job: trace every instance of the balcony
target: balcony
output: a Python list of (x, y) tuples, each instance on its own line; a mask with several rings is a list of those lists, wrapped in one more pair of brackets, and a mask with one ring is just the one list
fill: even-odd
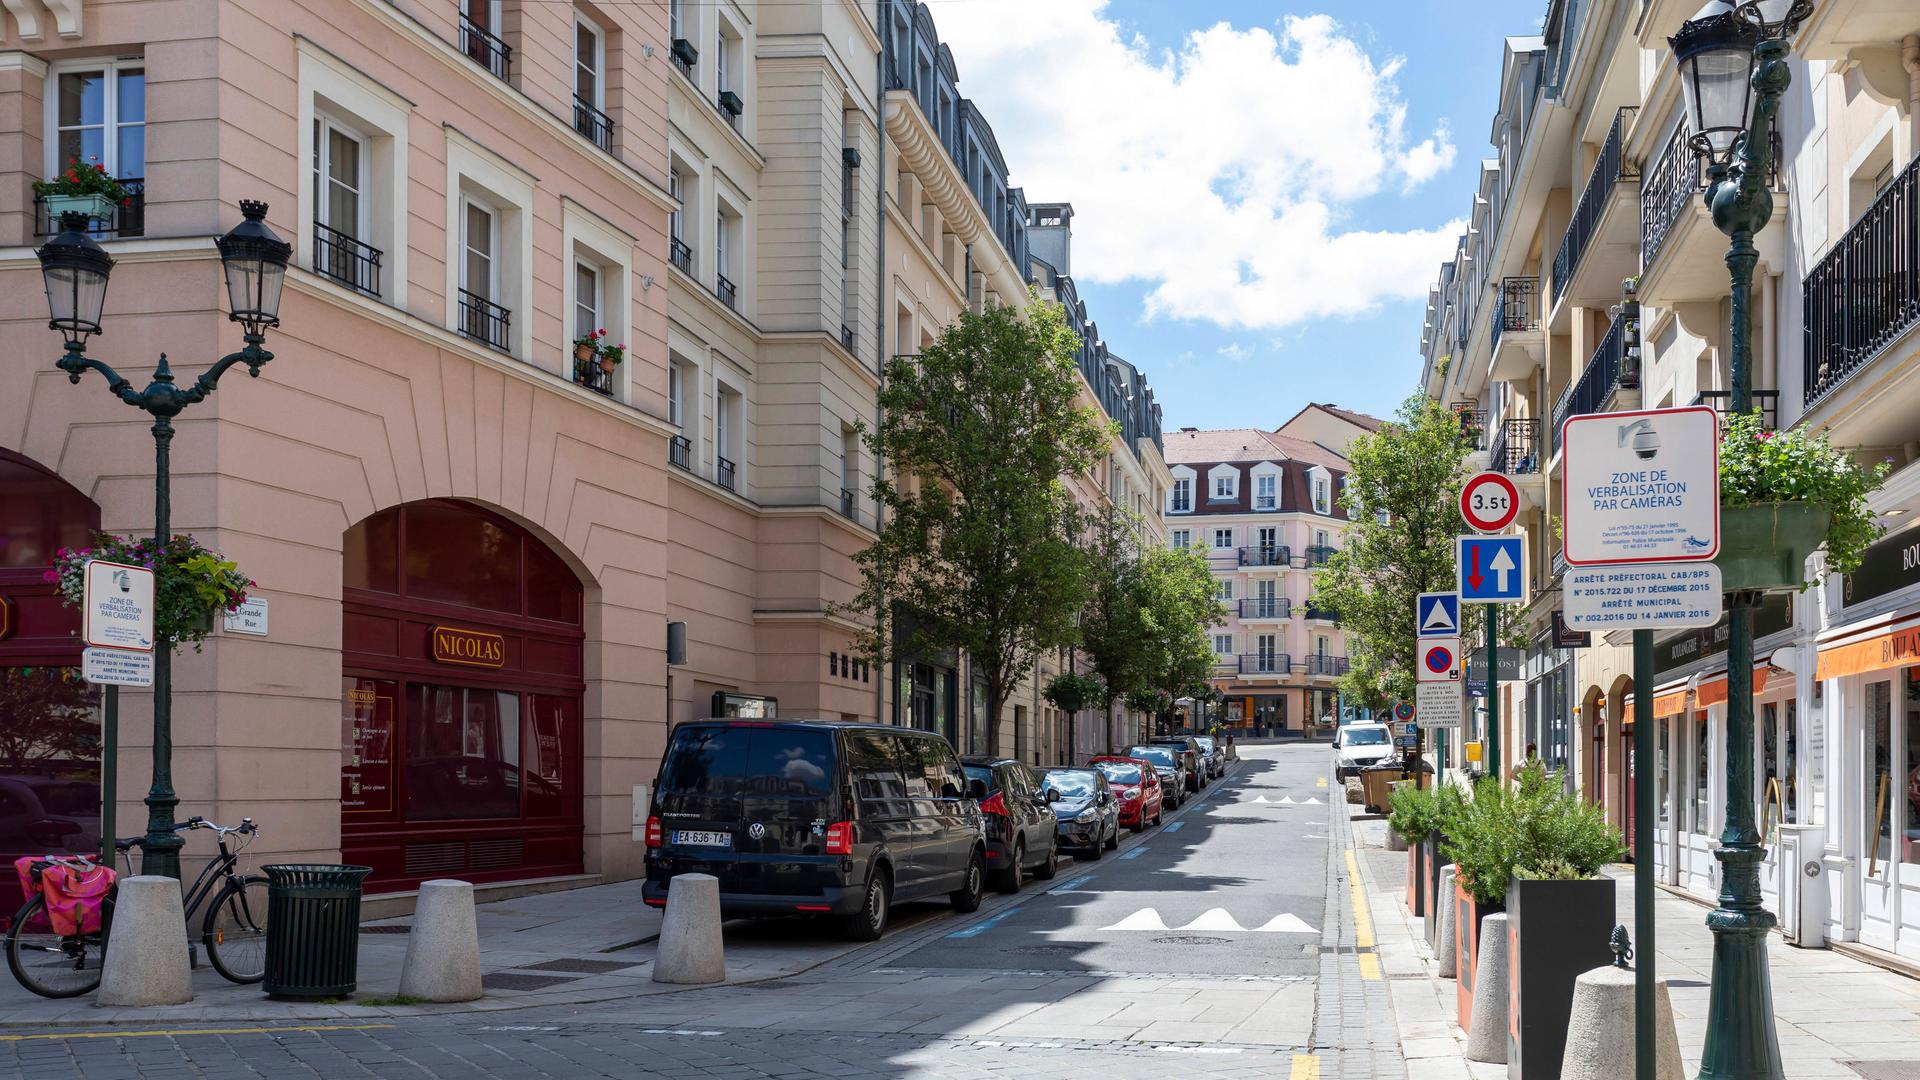
[(498, 351), (505, 352), (509, 349), (511, 311), (465, 289), (460, 289), (458, 301), (458, 333)]
[(744, 111), (744, 104), (741, 98), (732, 90), (721, 90), (716, 99), (716, 107), (732, 128), (738, 132), (740, 126), (740, 119)]
[(1805, 404), (1809, 408), (1884, 353), (1920, 321), (1920, 157), (1899, 174), (1806, 277), (1804, 285), (1804, 370)]
[(698, 50), (689, 39), (675, 37), (671, 43), (670, 52), (675, 67), (691, 81), (695, 76), (695, 67), (697, 63)]
[(842, 488), (839, 492), (839, 511), (841, 515), (851, 521), (858, 522), (857, 501), (856, 493), (849, 489)]
[(1331, 546), (1314, 545), (1306, 548), (1307, 565), (1314, 567), (1322, 567), (1328, 564), (1331, 557), (1338, 549)]
[(1291, 564), (1290, 549), (1284, 545), (1258, 545), (1239, 549), (1238, 564), (1244, 567), (1268, 567), (1285, 568)]
[(1339, 622), (1339, 614), (1330, 608), (1316, 606), (1310, 603), (1305, 608), (1305, 618), (1311, 621)]
[(1603, 412), (1609, 399), (1618, 387), (1624, 337), (1624, 318), (1617, 316), (1590, 358), (1580, 377), (1567, 389), (1553, 409), (1551, 438), (1557, 441), (1558, 433), (1569, 416)]
[(1309, 677), (1334, 678), (1347, 674), (1349, 668), (1348, 657), (1328, 654), (1310, 654), (1305, 658), (1306, 672)]
[(1491, 450), (1489, 468), (1510, 476), (1538, 475), (1540, 468), (1540, 420), (1536, 418), (1513, 418), (1502, 421)]
[[(1637, 295), (1643, 306), (1667, 306), (1690, 301), (1721, 301), (1730, 289), (1725, 261), (1728, 239), (1714, 226), (1702, 196), (1706, 179), (1705, 167), (1688, 143), (1690, 132), (1683, 122), (1676, 127), (1655, 163), (1646, 171), (1640, 198), (1640, 247), (1641, 279)], [(1770, 224), (1753, 238), (1763, 263), (1776, 269), (1784, 265), (1784, 221), (1787, 199), (1778, 196), (1777, 176), (1781, 148), (1776, 131), (1773, 144), (1773, 169), (1769, 184), (1777, 191)]]
[(691, 471), (691, 442), (685, 435), (676, 435), (671, 437), (669, 448), (669, 461), (671, 465), (685, 471)]
[(596, 359), (583, 362), (575, 361), (573, 379), (575, 383), (595, 393), (609, 397), (614, 397), (614, 372), (603, 369)]
[(671, 264), (690, 276), (694, 274), (694, 250), (679, 237), (675, 236), (670, 239), (670, 260)]
[(314, 229), (313, 271), (363, 293), (375, 296), (380, 295), (380, 272), (382, 253), (379, 249), (362, 242), (347, 234), (315, 222)]
[(1277, 495), (1271, 494), (1259, 494), (1254, 497), (1253, 507), (1254, 511), (1274, 511), (1278, 509)]
[(1239, 658), (1239, 674), (1244, 675), (1275, 676), (1285, 677), (1291, 673), (1291, 661), (1288, 654), (1264, 652), (1250, 654), (1242, 654)]
[[(1779, 390), (1754, 390), (1750, 391), (1752, 407), (1761, 411), (1764, 426), (1770, 430), (1778, 429), (1778, 408)], [(1720, 426), (1723, 433), (1732, 407), (1732, 392), (1728, 390), (1699, 392), (1690, 404), (1695, 406), (1708, 405), (1719, 414)]]
[(1487, 413), (1471, 404), (1457, 404), (1450, 408), (1457, 418), (1462, 436), (1472, 453), (1487, 450)]
[(1212, 669), (1216, 675), (1237, 673), (1239, 667), (1238, 658), (1230, 654), (1224, 655), (1216, 654)]
[[(137, 237), (144, 234), (144, 177), (125, 177), (118, 180), (126, 195), (108, 220), (91, 220), (87, 232), (96, 239)], [(43, 197), (36, 195), (34, 199), (37, 236), (53, 236), (59, 232), (59, 221), (45, 210)]]
[(500, 80), (508, 80), (510, 72), (511, 48), (498, 36), (475, 23), (463, 11), (459, 22), (461, 50)]
[(1619, 108), (1571, 218), (1554, 261), (1551, 279), (1555, 309), (1568, 301), (1583, 307), (1604, 306), (1619, 301), (1621, 281), (1638, 270), (1638, 240), (1632, 220), (1639, 170), (1623, 153), (1624, 138), (1638, 111), (1636, 106)]
[(853, 330), (843, 323), (840, 327), (840, 341), (844, 349), (851, 353), (855, 350), (855, 335)]
[(1292, 614), (1290, 599), (1275, 597), (1255, 597), (1238, 600), (1238, 615), (1243, 620), (1265, 619), (1272, 620), (1282, 620), (1290, 618)]
[(1544, 335), (1541, 321), (1539, 279), (1532, 277), (1509, 277), (1501, 281), (1493, 319), (1491, 381), (1521, 380), (1542, 363), (1544, 352)]
[(737, 285), (723, 274), (716, 274), (715, 292), (718, 297), (728, 308), (737, 310)]
[(737, 490), (736, 486), (737, 470), (734, 462), (723, 456), (716, 456), (716, 472), (715, 479), (719, 486), (731, 491)]
[(576, 94), (574, 98), (574, 112), (573, 125), (576, 131), (586, 137), (602, 150), (611, 153), (613, 138), (613, 122), (610, 116)]

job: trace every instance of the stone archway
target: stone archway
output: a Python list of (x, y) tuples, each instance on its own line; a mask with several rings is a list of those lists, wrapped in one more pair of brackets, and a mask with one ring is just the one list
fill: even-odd
[(1582, 798), (1589, 803), (1598, 803), (1604, 807), (1607, 801), (1605, 786), (1607, 753), (1606, 738), (1608, 727), (1603, 709), (1606, 697), (1599, 687), (1592, 686), (1582, 695), (1578, 733), (1580, 744), (1580, 786)]

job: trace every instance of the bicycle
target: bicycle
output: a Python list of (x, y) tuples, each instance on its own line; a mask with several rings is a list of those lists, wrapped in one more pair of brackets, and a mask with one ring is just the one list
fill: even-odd
[[(239, 984), (257, 983), (264, 978), (268, 911), (266, 877), (239, 873), (235, 868), (259, 830), (252, 818), (244, 818), (238, 827), (225, 827), (196, 816), (173, 827), (176, 832), (210, 829), (216, 833), (220, 854), (200, 872), (185, 897), (186, 926), (192, 927), (194, 912), (211, 899), (203, 917), (201, 939), (214, 969), (225, 978)], [(56, 933), (46, 912), (45, 896), (37, 893), (22, 906), (6, 927), (5, 946), (8, 968), (24, 988), (46, 998), (72, 998), (98, 987), (111, 927), (114, 891), (103, 897), (99, 932), (64, 935)], [(131, 851), (144, 843), (144, 836), (114, 841), (131, 872)], [(33, 879), (37, 886), (40, 872), (56, 862), (51, 858), (33, 865)], [(237, 847), (229, 850), (228, 837), (240, 837)], [(90, 869), (97, 860), (75, 857)]]

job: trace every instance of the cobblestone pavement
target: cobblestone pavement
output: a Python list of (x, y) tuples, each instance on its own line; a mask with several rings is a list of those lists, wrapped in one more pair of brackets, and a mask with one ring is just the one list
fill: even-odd
[[(1258, 763), (1227, 779), (1180, 816), (1185, 829), (1130, 839), (1114, 861), (1074, 866), (1057, 883), (1034, 883), (1016, 897), (991, 901), (977, 916), (928, 918), (804, 974), (757, 984), (701, 988), (638, 999), (498, 1012), (224, 1026), (115, 1024), (0, 1031), (0, 1077), (183, 1080), (494, 1077), (506, 1080), (633, 1078), (956, 1080), (1012, 1074), (1058, 1076), (1384, 1080), (1405, 1078), (1388, 993), (1355, 870), (1339, 787), (1318, 788), (1325, 758), (1312, 747), (1261, 747)], [(1248, 930), (1219, 930), (1215, 949), (1169, 950), (1166, 939), (1124, 932), (1113, 924), (1117, 913), (1154, 904), (1172, 926), (1210, 907), (1226, 910)], [(1275, 904), (1319, 927), (1306, 933), (1254, 932), (1254, 918)], [(1284, 789), (1320, 796), (1315, 804), (1256, 812), (1254, 799), (1271, 807)], [(1317, 893), (1312, 909), (1298, 898)]]

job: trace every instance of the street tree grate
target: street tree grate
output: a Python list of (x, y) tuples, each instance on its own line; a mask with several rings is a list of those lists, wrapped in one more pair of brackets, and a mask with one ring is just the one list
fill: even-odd
[(358, 931), (362, 934), (409, 934), (412, 927), (405, 925), (379, 925), (377, 926), (362, 926)]
[(562, 958), (523, 966), (521, 970), (567, 972), (583, 974), (603, 974), (638, 966), (642, 962), (624, 962), (566, 958)]
[(1190, 935), (1177, 935), (1152, 939), (1154, 943), (1198, 946), (1230, 943), (1231, 939), (1215, 937)]
[(483, 988), (498, 990), (534, 991), (578, 980), (575, 976), (530, 975), (505, 972), (494, 972), (483, 975), (482, 982)]
[(1081, 951), (1082, 946), (1062, 944), (1044, 944), (1038, 945), (1018, 947), (1008, 951), (1024, 953), (1057, 955), (1064, 954), (1073, 954)]

